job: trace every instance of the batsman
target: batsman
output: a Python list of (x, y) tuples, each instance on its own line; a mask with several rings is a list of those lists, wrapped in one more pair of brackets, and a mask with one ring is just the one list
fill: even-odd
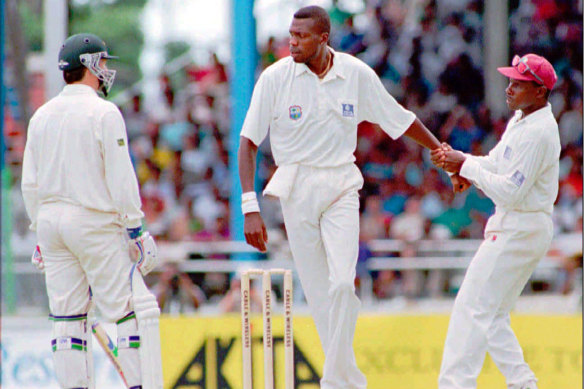
[(106, 96), (114, 81), (116, 71), (108, 69), (105, 61), (115, 58), (109, 55), (105, 42), (93, 34), (77, 34), (68, 38), (60, 49), (58, 65), (67, 84), (59, 95), (47, 102), (36, 111), (29, 124), (23, 162), (22, 190), (27, 212), (31, 220), (31, 230), (36, 231), (38, 245), (32, 257), (32, 263), (45, 273), (53, 335), (52, 344), (54, 366), (59, 384), (64, 389), (94, 388), (91, 352), (91, 330), (86, 317), (93, 300), (104, 318), (117, 323), (118, 360), (130, 389), (162, 389), (162, 376), (158, 322), (160, 313), (155, 297), (147, 290), (142, 277), (154, 268), (157, 262), (157, 249), (153, 238), (141, 228), (142, 211), (137, 180), (129, 156), (124, 120), (117, 106), (99, 97), (98, 92)]

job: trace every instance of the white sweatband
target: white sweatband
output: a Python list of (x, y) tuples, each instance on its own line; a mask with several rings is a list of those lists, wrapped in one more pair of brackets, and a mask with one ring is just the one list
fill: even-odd
[(242, 194), (242, 202), (241, 200), (242, 206), (242, 212), (244, 215), (250, 213), (256, 212), (260, 212), (259, 204), (257, 200), (257, 196), (255, 191), (250, 191), (252, 192), (247, 192)]

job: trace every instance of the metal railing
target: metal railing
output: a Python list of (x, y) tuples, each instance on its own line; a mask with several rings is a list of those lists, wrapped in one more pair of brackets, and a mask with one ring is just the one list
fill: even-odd
[[(461, 273), (468, 267), (474, 253), (482, 241), (478, 240), (424, 240), (416, 242), (416, 256), (402, 257), (400, 253), (409, 243), (397, 240), (372, 240), (369, 245), (373, 256), (367, 260), (365, 267), (366, 273), (360, 272), (361, 282), (360, 291), (363, 302), (367, 303), (374, 300), (372, 273), (382, 271), (453, 271)], [(254, 248), (241, 241), (217, 241), (213, 242), (160, 242), (158, 246), (161, 265), (153, 273), (164, 271), (164, 264), (168, 262), (175, 263), (181, 272), (190, 273), (229, 273), (238, 274), (247, 269), (254, 268), (264, 269), (273, 268), (294, 269), (293, 260), (284, 258), (276, 258), (268, 252), (267, 259), (257, 260), (239, 260), (229, 259), (230, 256), (258, 253)], [(33, 307), (40, 304), (46, 304), (44, 284), (40, 279), (44, 275), (30, 264), (30, 257), (16, 256), (12, 268), (16, 286), (16, 298), (20, 307), (25, 306)], [(539, 264), (537, 268), (552, 275), (563, 266), (557, 257), (547, 256)], [(214, 255), (225, 256), (225, 258), (213, 258)]]

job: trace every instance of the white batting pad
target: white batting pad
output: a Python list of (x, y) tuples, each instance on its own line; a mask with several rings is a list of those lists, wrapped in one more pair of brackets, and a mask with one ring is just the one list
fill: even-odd
[(137, 321), (134, 317), (116, 325), (118, 337), (117, 345), (118, 359), (129, 387), (137, 386), (141, 384), (141, 368), (140, 347), (141, 345)]
[(91, 367), (88, 358), (88, 339), (86, 327), (86, 320), (78, 320), (74, 321), (53, 321), (53, 332), (54, 338), (52, 341), (53, 357), (53, 361), (58, 382), (63, 388), (93, 387), (90, 377), (90, 373)]
[(132, 299), (137, 320), (140, 339), (140, 345), (139, 349), (140, 359), (140, 369), (142, 373), (142, 389), (163, 389), (163, 383), (159, 323), (160, 310), (155, 297), (147, 288), (139, 271), (135, 271), (135, 266), (131, 273)]

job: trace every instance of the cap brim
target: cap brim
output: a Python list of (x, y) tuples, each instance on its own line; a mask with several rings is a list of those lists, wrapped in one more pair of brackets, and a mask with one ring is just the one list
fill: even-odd
[(528, 73), (524, 74), (519, 73), (515, 67), (500, 67), (496, 69), (500, 72), (500, 73), (509, 78), (518, 80), (527, 81), (538, 81), (532, 75)]
[(112, 56), (108, 54), (108, 55), (102, 57), (102, 58), (107, 59), (119, 59), (119, 57), (117, 56)]

